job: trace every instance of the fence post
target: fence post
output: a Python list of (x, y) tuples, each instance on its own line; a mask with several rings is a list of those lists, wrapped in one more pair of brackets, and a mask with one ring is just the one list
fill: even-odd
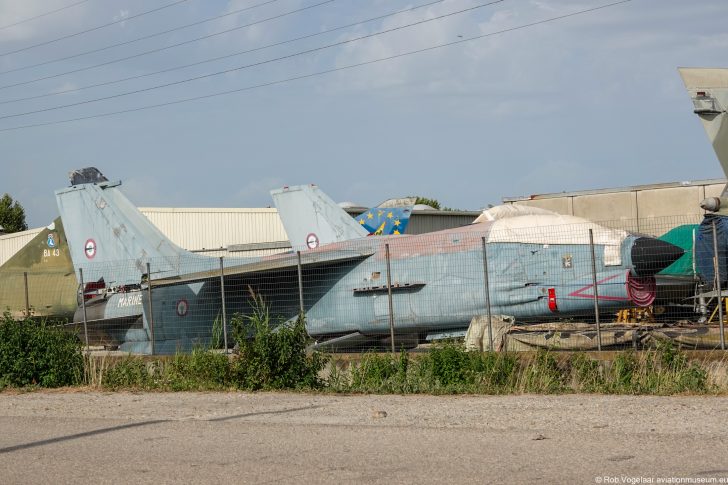
[(30, 316), (29, 293), (28, 284), (28, 273), (24, 271), (24, 280), (25, 300), (26, 314), (26, 318), (27, 320)]
[(86, 346), (86, 351), (89, 352), (89, 344), (87, 328), (87, 314), (85, 302), (85, 287), (83, 273), (83, 269), (79, 267), (79, 274), (81, 293), (81, 301), (83, 317), (83, 322), (84, 334)]
[(221, 291), (222, 313), (223, 340), (225, 353), (229, 352), (228, 351), (227, 325), (226, 310), (225, 284), (224, 277), (224, 264), (222, 256), (219, 258), (220, 262), (220, 277)]
[(302, 273), (301, 253), (299, 249), (297, 252), (297, 270), (298, 282), (299, 304), (299, 309), (301, 318), (304, 314), (305, 309), (304, 304), (303, 290)]
[(395, 348), (394, 327), (393, 301), (392, 292), (391, 273), (389, 244), (387, 242), (385, 245), (386, 268), (387, 272), (387, 290), (388, 294), (389, 316), (390, 335), (391, 341), (391, 348), (392, 354), (396, 352)]
[(152, 280), (151, 273), (150, 264), (148, 261), (146, 264), (147, 273), (148, 293), (149, 307), (148, 305), (149, 313), (149, 324), (151, 343), (151, 355), (155, 354), (154, 322), (153, 310), (152, 293)]
[(493, 343), (492, 322), (491, 304), (490, 300), (489, 283), (489, 273), (487, 253), (486, 238), (482, 237), (483, 264), (484, 272), (484, 286), (486, 306), (488, 321), (488, 326), (490, 351), (494, 351)]
[(715, 282), (716, 282), (715, 289), (717, 293), (719, 317), (720, 341), (721, 350), (725, 350), (724, 325), (723, 303), (722, 298), (722, 294), (720, 270), (720, 264), (718, 254), (717, 231), (715, 221), (713, 221), (712, 224), (713, 248), (714, 257), (713, 258)]
[(598, 351), (602, 351), (602, 345), (600, 321), (598, 297), (597, 273), (596, 268), (596, 260), (593, 236), (593, 231), (590, 227), (589, 232), (589, 240), (591, 252), (592, 277), (593, 279), (593, 294), (596, 326), (597, 330), (597, 339)]

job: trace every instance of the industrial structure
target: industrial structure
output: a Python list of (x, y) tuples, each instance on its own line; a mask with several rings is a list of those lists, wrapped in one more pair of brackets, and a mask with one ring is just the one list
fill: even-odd
[(613, 227), (658, 236), (681, 224), (699, 224), (705, 212), (700, 206), (700, 202), (706, 198), (719, 196), (726, 184), (725, 178), (704, 180), (677, 182), (568, 192), (540, 194), (516, 197), (503, 197), (503, 204), (522, 205), (547, 209), (561, 214), (581, 217)]

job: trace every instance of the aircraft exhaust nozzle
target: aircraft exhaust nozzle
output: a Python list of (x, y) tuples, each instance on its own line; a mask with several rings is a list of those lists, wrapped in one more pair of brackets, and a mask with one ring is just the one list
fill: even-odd
[(652, 276), (656, 274), (669, 266), (681, 257), (684, 253), (683, 249), (675, 245), (659, 239), (648, 237), (638, 237), (634, 242), (631, 249), (631, 258), (634, 271), (637, 276)]

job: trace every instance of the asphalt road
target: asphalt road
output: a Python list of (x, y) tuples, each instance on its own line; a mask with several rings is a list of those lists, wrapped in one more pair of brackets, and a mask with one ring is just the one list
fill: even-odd
[(658, 479), (692, 479), (675, 483), (728, 483), (728, 397), (512, 396), (353, 396), (271, 393), (111, 393), (65, 392), (0, 393), (0, 483), (467, 483), (660, 483)]

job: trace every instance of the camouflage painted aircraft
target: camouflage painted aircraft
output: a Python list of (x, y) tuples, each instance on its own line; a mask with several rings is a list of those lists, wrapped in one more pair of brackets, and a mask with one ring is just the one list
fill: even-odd
[[(565, 217), (548, 214), (507, 217), (508, 208), (484, 214), (480, 222), (461, 228), (414, 236), (361, 237), (361, 225), (320, 193), (317, 187), (304, 190), (292, 187), (282, 197), (293, 196), (295, 204), (291, 205), (304, 230), (306, 245), (300, 255), (304, 307), (309, 335), (333, 348), (374, 346), (386, 342), (389, 332), (385, 245), (389, 246), (391, 260), (394, 326), (398, 342), (406, 339), (415, 343), (433, 334), (465, 330), (474, 316), (485, 314), (482, 241), (488, 242), (492, 313), (512, 315), (521, 320), (589, 315), (593, 310), (591, 259), (586, 227), (595, 229), (599, 298), (603, 309), (650, 304), (654, 296), (654, 274), (678, 259), (683, 251), (667, 242), (611, 230), (583, 221), (578, 234), (551, 230)], [(224, 279), (227, 313), (251, 314), (258, 298), (266, 302), (272, 314), (290, 320), (299, 314), (297, 253), (261, 258), (225, 258), (223, 276), (219, 259), (190, 253), (176, 246), (143, 216), (119, 189), (120, 182), (108, 182), (95, 168), (72, 172), (71, 187), (55, 192), (65, 226), (72, 260), (91, 282), (104, 281), (107, 286), (135, 288), (142, 301), (143, 327), (122, 342), (122, 350), (150, 352), (153, 332), (154, 352), (168, 353), (208, 344), (221, 310), (221, 281)], [(321, 244), (322, 237), (314, 227), (322, 227), (339, 239), (329, 244)], [(318, 220), (319, 226), (306, 227), (306, 220)], [(151, 283), (146, 267), (151, 266)]]
[[(0, 267), (0, 312), (9, 312), (13, 318), (20, 319), (28, 316), (35, 318), (49, 318), (72, 321), (77, 305), (76, 293), (78, 285), (74, 272), (61, 219), (57, 219), (44, 229)], [(28, 291), (26, 300), (26, 273)]]

